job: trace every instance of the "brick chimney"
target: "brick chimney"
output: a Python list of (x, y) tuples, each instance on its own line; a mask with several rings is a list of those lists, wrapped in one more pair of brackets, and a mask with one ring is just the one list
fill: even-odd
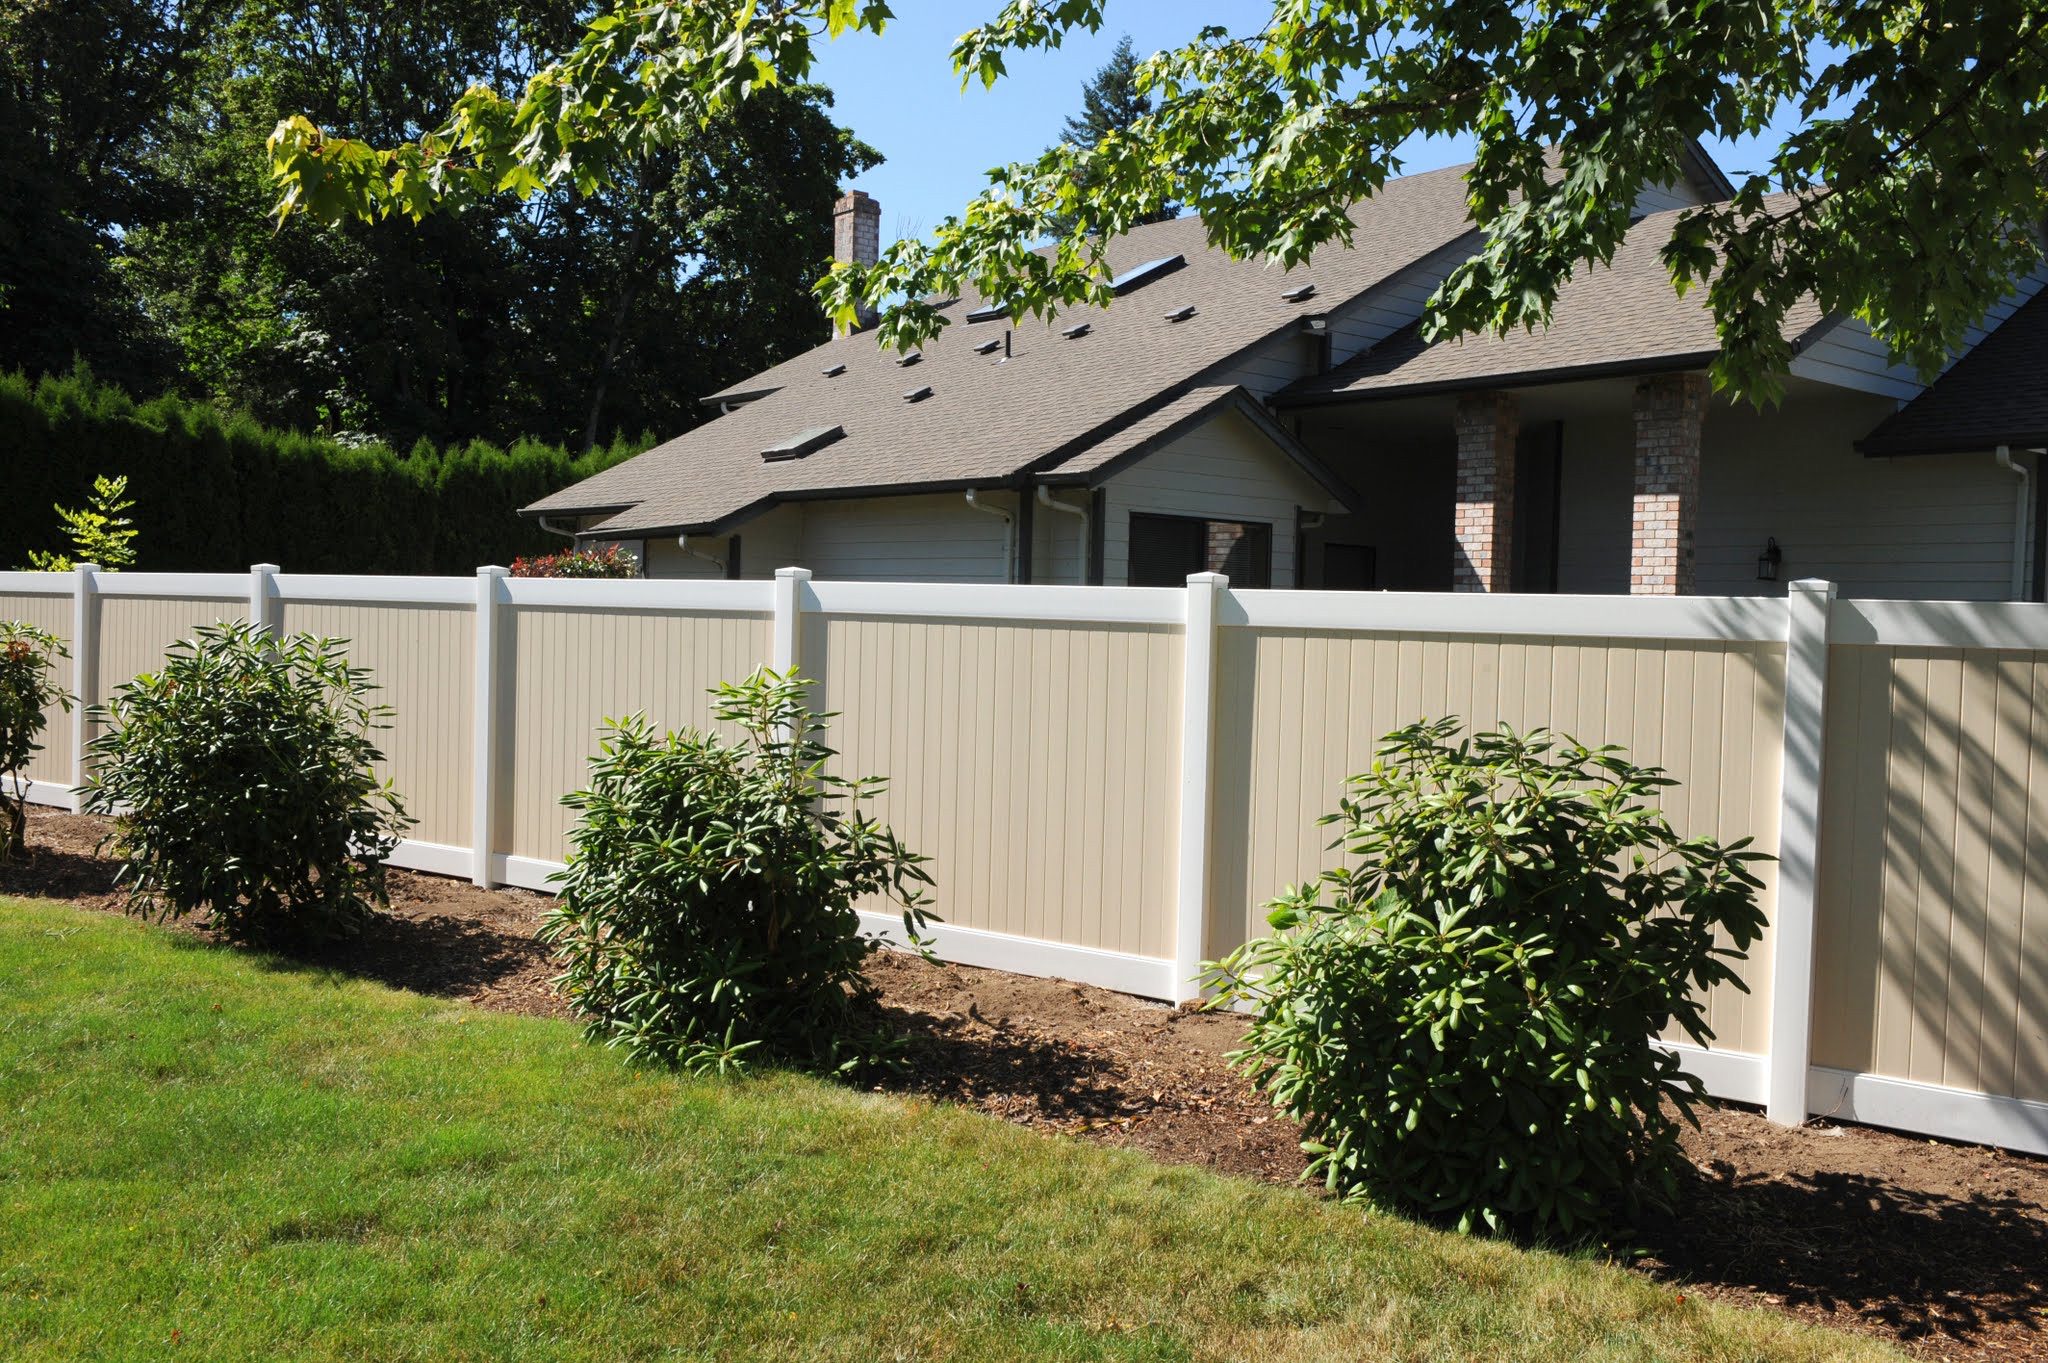
[[(837, 201), (834, 208), (834, 258), (836, 262), (872, 266), (879, 259), (881, 210), (879, 203), (863, 191), (852, 190)], [(866, 327), (874, 324), (876, 317), (872, 310), (863, 308), (859, 325)]]

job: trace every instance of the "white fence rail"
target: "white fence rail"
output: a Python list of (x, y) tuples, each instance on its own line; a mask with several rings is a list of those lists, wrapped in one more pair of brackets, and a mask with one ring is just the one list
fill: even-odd
[[(1772, 927), (1746, 966), (1748, 987), (1709, 998), (1714, 1050), (1668, 1042), (1717, 1095), (1762, 1104), (1781, 1122), (1819, 1113), (2048, 1154), (2048, 605), (1837, 601), (1827, 584), (1799, 583), (1784, 600), (1235, 591), (1212, 574), (1175, 589), (822, 582), (789, 568), (770, 581), (545, 581), (483, 568), (475, 579), (304, 576), (259, 565), (248, 574), (0, 574), (0, 618), (24, 618), (64, 635), (74, 656), (64, 681), (92, 703), (200, 624), (229, 616), (349, 638), (400, 713), (385, 743), (391, 772), (420, 821), (398, 865), (543, 890), (566, 850), (561, 794), (579, 784), (601, 720), (640, 710), (669, 727), (709, 722), (705, 689), (765, 663), (812, 676), (848, 768), (892, 778), (882, 815), (936, 861), (941, 899), (940, 954), (964, 963), (1067, 977), (1170, 1000), (1190, 998), (1197, 966), (1259, 930), (1261, 901), (1318, 871), (1325, 855), (1313, 824), (1385, 730), (1427, 714), (1552, 728), (1623, 746), (1681, 778), (1666, 807), (1683, 831), (1755, 837), (1779, 858), (1764, 895)], [(73, 803), (92, 726), (81, 708), (30, 772), (32, 799)]]

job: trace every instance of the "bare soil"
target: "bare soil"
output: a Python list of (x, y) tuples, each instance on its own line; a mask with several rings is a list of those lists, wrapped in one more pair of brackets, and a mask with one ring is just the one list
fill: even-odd
[[(1690, 1165), (1679, 1209), (1640, 1226), (1610, 1253), (1681, 1291), (1778, 1309), (1816, 1322), (1886, 1337), (1929, 1360), (2048, 1360), (2048, 1160), (1832, 1123), (1788, 1131), (1734, 1105), (1708, 1108), (1684, 1144)], [(1277, 1183), (1293, 1183), (1304, 1166), (1296, 1130), (1226, 1065), (1244, 1030), (1241, 1018), (1171, 1008), (1089, 986), (947, 965), (889, 952), (872, 969), (886, 1007), (911, 1037), (909, 1065), (894, 1085), (1059, 1135), (1139, 1150), (1156, 1158)], [(502, 1011), (566, 1017), (547, 954), (532, 938), (548, 899), (519, 890), (483, 891), (461, 881), (394, 871), (389, 920), (361, 938), (306, 952), (307, 962)], [(92, 910), (121, 912), (111, 864), (96, 851), (105, 825), (88, 817), (33, 811), (26, 855), (0, 871), (0, 893), (66, 900)]]

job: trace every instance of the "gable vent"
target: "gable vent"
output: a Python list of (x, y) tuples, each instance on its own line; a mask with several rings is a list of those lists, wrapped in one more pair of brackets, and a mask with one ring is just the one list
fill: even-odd
[(831, 378), (840, 376), (846, 372), (847, 366), (843, 363), (837, 363), (823, 369), (821, 372), (824, 377)]
[(933, 390), (931, 386), (927, 385), (906, 390), (902, 396), (907, 403), (915, 403), (920, 402), (932, 396)]
[(900, 367), (907, 367), (912, 366), (920, 362), (922, 358), (921, 350), (912, 350), (898, 357), (895, 363)]
[(845, 434), (843, 424), (809, 428), (776, 445), (763, 450), (760, 455), (764, 462), (783, 462), (800, 459), (843, 438)]
[(1197, 314), (1197, 309), (1195, 305), (1190, 304), (1174, 310), (1165, 314), (1165, 320), (1171, 323), (1184, 322)]
[(1182, 268), (1186, 262), (1184, 254), (1176, 254), (1145, 262), (1115, 277), (1111, 282), (1111, 289), (1116, 296), (1122, 296)]
[(1091, 323), (1083, 322), (1067, 328), (1062, 331), (1062, 336), (1068, 339), (1077, 339), (1089, 334), (1092, 328)]
[(1311, 283), (1300, 285), (1284, 291), (1281, 296), (1285, 301), (1294, 302), (1302, 302), (1314, 297), (1316, 293), (1316, 286)]

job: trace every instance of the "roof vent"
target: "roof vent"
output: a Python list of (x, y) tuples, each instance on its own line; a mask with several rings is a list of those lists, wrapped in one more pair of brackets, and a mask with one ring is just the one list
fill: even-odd
[(800, 459), (843, 438), (845, 434), (843, 424), (809, 428), (776, 445), (761, 451), (763, 462), (784, 462)]
[(974, 324), (1005, 319), (1009, 314), (1008, 308), (1000, 305), (985, 305), (969, 312), (966, 316), (967, 323)]
[(1316, 286), (1311, 283), (1306, 283), (1284, 291), (1281, 296), (1284, 300), (1297, 303), (1306, 301), (1314, 297), (1316, 293)]
[(829, 378), (838, 377), (846, 372), (848, 366), (844, 363), (836, 363), (821, 370), (823, 376)]
[(1083, 322), (1064, 329), (1061, 334), (1068, 339), (1077, 339), (1089, 334), (1092, 328), (1091, 323)]
[(1197, 314), (1196, 305), (1188, 304), (1165, 314), (1165, 320), (1172, 324), (1188, 320)]
[(899, 356), (896, 360), (896, 364), (900, 367), (909, 367), (915, 365), (921, 361), (922, 355), (920, 350), (911, 350)]
[(920, 402), (932, 396), (933, 390), (931, 386), (927, 385), (906, 390), (903, 395), (903, 399), (908, 403), (915, 403)]
[(974, 353), (981, 355), (987, 355), (1002, 347), (1003, 342), (1001, 338), (993, 338), (973, 346)]
[(1122, 296), (1182, 268), (1186, 262), (1184, 254), (1176, 254), (1145, 262), (1115, 277), (1111, 282), (1111, 289), (1116, 296)]

